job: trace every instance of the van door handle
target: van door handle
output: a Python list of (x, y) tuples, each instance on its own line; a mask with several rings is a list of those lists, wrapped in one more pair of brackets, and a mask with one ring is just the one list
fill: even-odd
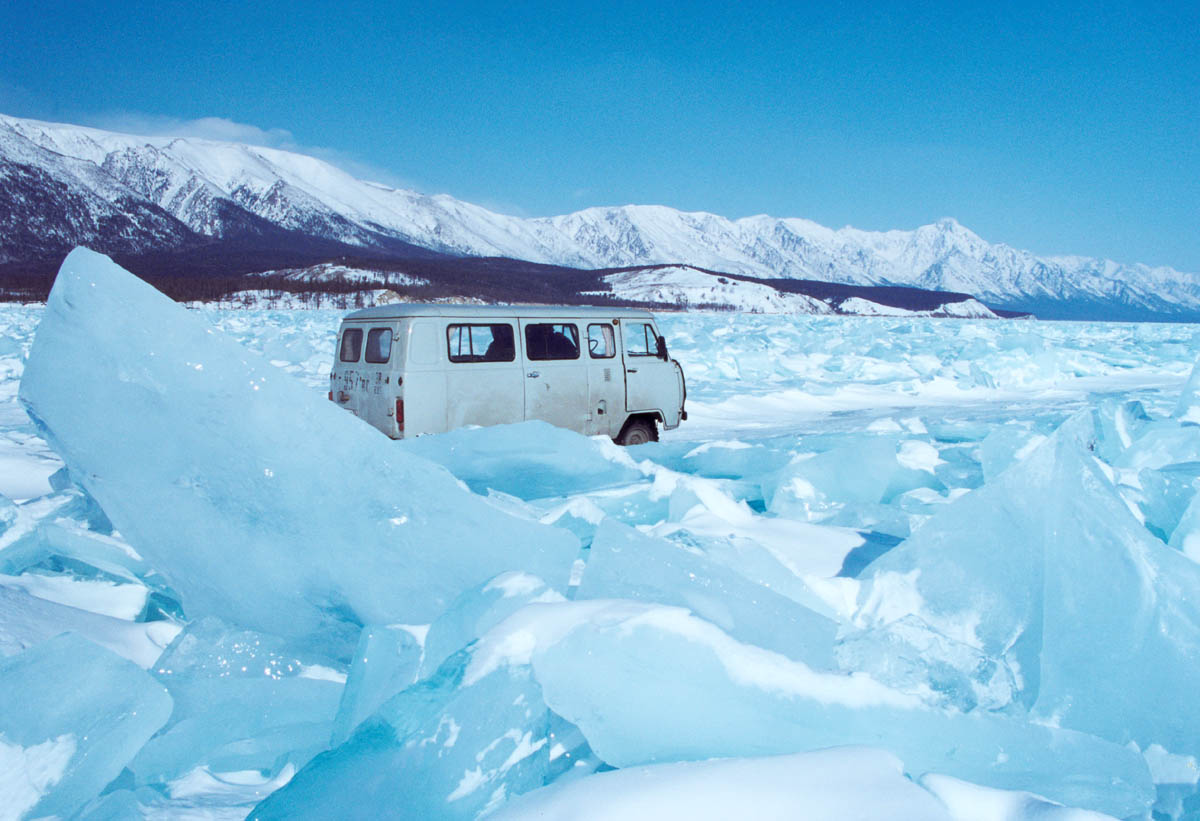
[(540, 375), (538, 371), (530, 371), (527, 373), (527, 377), (532, 378), (536, 378)]
[(628, 370), (627, 368), (627, 373), (637, 373), (637, 369), (635, 368), (629, 368)]

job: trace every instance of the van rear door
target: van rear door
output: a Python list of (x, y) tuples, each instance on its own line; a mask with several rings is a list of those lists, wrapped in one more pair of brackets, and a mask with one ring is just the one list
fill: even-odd
[(394, 422), (396, 390), (393, 386), (392, 363), (402, 361), (396, 321), (386, 321), (349, 323), (344, 326), (339, 340), (337, 361), (331, 386), (335, 401), (361, 418), (393, 437), (398, 435)]

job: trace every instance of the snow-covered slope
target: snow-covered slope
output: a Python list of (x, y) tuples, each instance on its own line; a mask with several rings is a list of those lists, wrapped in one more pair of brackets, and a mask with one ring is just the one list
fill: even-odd
[(768, 314), (829, 314), (838, 313), (863, 316), (983, 318), (996, 320), (997, 314), (975, 299), (951, 299), (928, 310), (918, 310), (880, 303), (861, 296), (818, 298), (807, 294), (783, 292), (766, 283), (734, 278), (689, 266), (661, 266), (627, 270), (602, 277), (612, 291), (595, 293), (635, 302)]
[(51, 252), (83, 241), (106, 251), (135, 251), (178, 247), (186, 241), (190, 233), (187, 226), (112, 177), (93, 162), (58, 153), (26, 139), (5, 126), (8, 121), (0, 117), (0, 262)]
[(270, 227), (351, 246), (388, 249), (398, 242), (462, 256), (500, 256), (585, 269), (676, 263), (763, 278), (797, 278), (865, 285), (901, 285), (969, 293), (982, 300), (1003, 305), (1072, 303), (1172, 313), (1200, 311), (1200, 275), (1084, 257), (1045, 257), (987, 241), (950, 218), (909, 231), (868, 232), (848, 227), (834, 230), (803, 219), (754, 216), (734, 220), (712, 214), (641, 205), (593, 208), (562, 216), (528, 219), (501, 215), (445, 195), (430, 196), (359, 180), (316, 158), (274, 149), (192, 138), (135, 136), (0, 115), (0, 246), (0, 262), (79, 242), (131, 251), (168, 248), (184, 243), (189, 230), (199, 237), (224, 238)]
[(685, 307), (700, 307), (731, 308), (739, 311), (759, 313), (833, 314), (832, 307), (823, 301), (805, 295), (783, 293), (766, 284), (728, 278), (686, 266), (670, 266), (661, 268), (631, 270), (605, 276), (603, 281), (611, 287), (611, 297), (638, 302), (669, 304)]
[(946, 303), (932, 310), (913, 310), (876, 303), (860, 297), (851, 297), (840, 304), (838, 310), (842, 313), (865, 316), (913, 317), (918, 316), (945, 317), (971, 319), (999, 319), (998, 315), (986, 306), (974, 299)]

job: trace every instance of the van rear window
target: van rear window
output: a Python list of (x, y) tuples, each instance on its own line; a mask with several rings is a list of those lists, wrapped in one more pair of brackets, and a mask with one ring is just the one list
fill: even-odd
[(538, 323), (525, 325), (526, 356), (531, 360), (554, 360), (575, 359), (579, 358), (579, 340), (577, 327), (572, 324)]
[(365, 356), (366, 362), (375, 364), (386, 363), (390, 357), (393, 338), (392, 328), (373, 328), (368, 331)]
[(363, 334), (361, 328), (349, 328), (343, 332), (339, 356), (340, 361), (345, 362), (356, 362), (359, 360), (361, 351)]
[(454, 324), (447, 328), (448, 355), (451, 362), (456, 363), (491, 362), (509, 362), (515, 360), (515, 345), (513, 329), (510, 324)]

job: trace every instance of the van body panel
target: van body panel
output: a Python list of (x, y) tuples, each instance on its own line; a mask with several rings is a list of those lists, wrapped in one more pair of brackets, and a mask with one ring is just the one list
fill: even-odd
[[(443, 432), (468, 425), (493, 425), (537, 418), (584, 434), (618, 436), (632, 415), (652, 415), (668, 429), (677, 427), (683, 414), (684, 382), (677, 362), (657, 356), (657, 328), (652, 315), (644, 311), (614, 308), (391, 304), (352, 312), (343, 319), (330, 377), (331, 399), (393, 438)], [(387, 333), (392, 336), (386, 358), (382, 347)], [(403, 425), (398, 424), (397, 412), (403, 413)]]
[[(588, 417), (588, 374), (583, 358), (583, 343), (578, 321), (562, 317), (540, 317), (530, 320), (522, 319), (519, 324), (524, 371), (524, 419), (540, 419), (555, 425), (582, 432), (586, 432)], [(574, 338), (570, 340), (559, 331), (551, 331), (550, 337), (573, 342), (575, 356), (568, 358), (557, 358), (564, 355), (552, 346), (542, 354), (551, 358), (535, 357), (528, 344), (531, 334), (539, 328), (574, 329)]]
[(440, 367), (444, 359), (442, 348), (438, 335), (438, 328), (446, 324), (426, 320), (408, 319), (405, 324), (409, 327), (408, 358), (406, 363), (410, 366)]
[(403, 432), (398, 431), (391, 435), (395, 438), (408, 438), (422, 434), (442, 432), (446, 429), (446, 384), (447, 376), (444, 370), (427, 368), (407, 370), (403, 377), (402, 397), (405, 403), (405, 423)]

